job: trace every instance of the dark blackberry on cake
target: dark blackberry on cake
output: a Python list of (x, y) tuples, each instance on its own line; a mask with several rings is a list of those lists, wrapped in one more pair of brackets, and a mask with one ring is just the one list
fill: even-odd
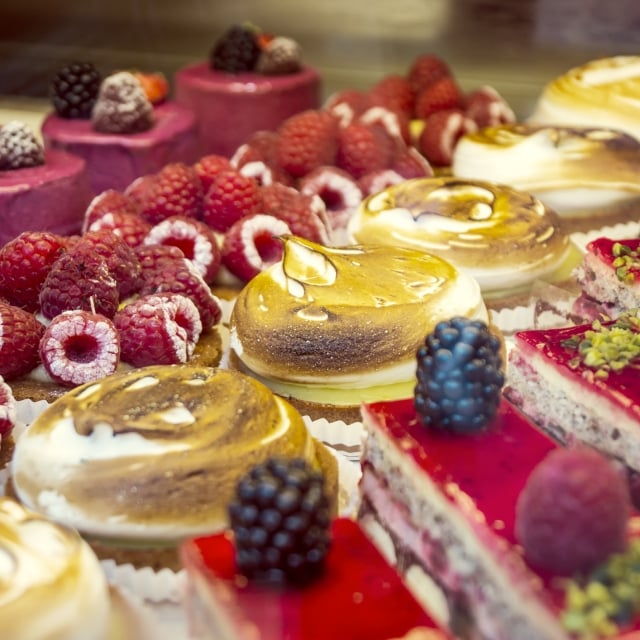
[(304, 459), (272, 458), (250, 470), (238, 483), (235, 498), (229, 507), (230, 523), (235, 536), (237, 566), (247, 578), (276, 584), (300, 584), (309, 582), (321, 573), (330, 542), (329, 528), (331, 519), (329, 504), (322, 473), (312, 469)]
[(417, 413), (425, 426), (460, 432), (471, 432), (483, 428), (495, 414), (500, 400), (500, 392), (505, 380), (502, 364), (500, 339), (492, 333), (484, 322), (461, 317), (455, 317), (449, 320), (438, 323), (433, 332), (426, 337), (425, 344), (417, 351), (417, 381), (414, 400)]
[(51, 93), (53, 105), (57, 114), (63, 118), (80, 119), (89, 119), (98, 94), (102, 78), (100, 74), (90, 62), (74, 62), (60, 69), (53, 78), (51, 88)]
[(217, 41), (211, 53), (211, 65), (213, 69), (233, 73), (251, 71), (255, 69), (261, 50), (254, 30), (240, 25), (234, 25)]

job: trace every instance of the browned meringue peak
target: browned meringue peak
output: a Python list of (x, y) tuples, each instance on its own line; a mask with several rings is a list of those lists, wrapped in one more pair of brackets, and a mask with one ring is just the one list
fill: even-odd
[(533, 194), (564, 216), (588, 215), (592, 209), (640, 196), (640, 141), (623, 132), (605, 128), (548, 126), (529, 124), (513, 124), (487, 128), (461, 137), (454, 152), (452, 172), (455, 177), (500, 182)]
[(270, 380), (333, 386), (368, 386), (403, 381), (415, 375), (415, 351), (438, 320), (454, 315), (487, 318), (477, 283), (443, 259), (419, 250), (378, 245), (374, 246), (325, 247), (294, 236), (285, 236), (283, 259), (251, 280), (238, 296), (231, 318), (231, 344), (241, 361), (252, 371)]
[(299, 413), (259, 382), (236, 371), (184, 365), (146, 367), (117, 374), (73, 390), (47, 408), (33, 423), (16, 446), (13, 463), (15, 491), (24, 503), (92, 535), (127, 539), (174, 540), (196, 532), (216, 530), (226, 524), (226, 508), (239, 476), (254, 464), (272, 455), (301, 456), (317, 466), (316, 449)]
[(450, 176), (412, 179), (388, 188), (365, 199), (351, 218), (348, 229), (350, 237), (356, 243), (379, 243), (409, 247), (442, 257), (477, 280), (486, 298), (525, 289), (537, 279), (549, 276), (563, 265), (572, 251), (569, 238), (561, 229), (558, 215), (539, 200), (528, 193), (487, 181), (463, 179)]
[(548, 83), (538, 101), (530, 121), (537, 124), (550, 124), (568, 126), (586, 126), (618, 129), (640, 139), (640, 56), (622, 55), (594, 60), (569, 70), (564, 74)]

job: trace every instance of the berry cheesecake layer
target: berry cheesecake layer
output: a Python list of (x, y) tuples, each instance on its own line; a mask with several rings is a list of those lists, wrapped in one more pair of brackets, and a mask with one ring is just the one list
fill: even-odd
[(620, 130), (640, 139), (640, 108), (639, 104), (640, 90), (640, 56), (615, 56), (591, 61), (570, 70), (548, 83), (538, 100), (536, 107), (530, 119), (532, 123), (550, 125), (606, 127)]
[(573, 230), (584, 230), (624, 221), (620, 205), (640, 198), (640, 187), (636, 178), (640, 165), (640, 141), (627, 134), (609, 129), (514, 124), (486, 128), (462, 137), (455, 148), (452, 165), (452, 174), (459, 178), (501, 183), (532, 194), (554, 209)]
[(113, 557), (119, 547), (129, 551), (137, 546), (141, 555), (147, 546), (151, 554), (164, 546), (175, 567), (175, 543), (188, 536), (219, 530), (227, 524), (226, 510), (237, 479), (248, 467), (271, 455), (300, 456), (315, 468), (323, 468), (330, 479), (333, 505), (337, 489), (336, 459), (310, 437), (298, 412), (255, 380), (234, 371), (179, 365), (147, 367), (85, 385), (66, 394), (37, 417), (16, 448), (12, 465), (12, 483), (18, 497), (29, 507), (74, 527), (95, 541), (100, 553)]
[(563, 231), (557, 214), (529, 194), (508, 187), (481, 181), (447, 177), (409, 180), (366, 198), (350, 220), (348, 229), (351, 239), (356, 243), (398, 245), (428, 252), (447, 260), (477, 280), (486, 299), (496, 299), (528, 289), (535, 280), (568, 277), (567, 263), (572, 259), (572, 249), (568, 237)]
[(435, 324), (452, 313), (487, 320), (487, 314), (477, 283), (444, 260), (421, 251), (380, 246), (328, 248), (291, 236), (282, 238), (284, 245), (283, 259), (254, 278), (241, 292), (234, 306), (230, 322), (233, 355), (238, 365), (264, 382), (277, 393), (289, 398), (305, 413), (322, 418), (333, 412), (340, 419), (358, 420), (360, 402), (403, 397), (413, 389), (415, 374), (415, 351)]
[(640, 418), (640, 400), (638, 392), (638, 365), (640, 361), (640, 329), (637, 318), (624, 314), (614, 322), (588, 324), (559, 329), (522, 331), (514, 335), (514, 347), (509, 353), (508, 377), (505, 395), (545, 431), (563, 443), (581, 441), (624, 463), (634, 477), (640, 470), (640, 443), (638, 439), (638, 430)]

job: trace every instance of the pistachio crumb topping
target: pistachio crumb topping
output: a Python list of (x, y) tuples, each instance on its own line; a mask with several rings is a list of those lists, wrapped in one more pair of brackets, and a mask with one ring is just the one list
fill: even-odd
[(619, 317), (613, 324), (605, 325), (599, 320), (593, 322), (590, 329), (585, 332), (582, 338), (577, 336), (562, 342), (564, 347), (578, 350), (578, 355), (569, 362), (569, 367), (576, 368), (582, 364), (594, 370), (597, 377), (606, 378), (611, 371), (618, 372), (630, 365), (640, 356), (640, 319), (635, 312), (627, 312)]
[(634, 271), (640, 270), (640, 254), (637, 250), (633, 250), (627, 245), (617, 242), (613, 244), (612, 251), (614, 259), (612, 264), (616, 272), (616, 276), (621, 282), (630, 283), (634, 281), (635, 277)]
[(566, 596), (565, 609), (561, 617), (562, 624), (568, 632), (581, 640), (591, 640), (615, 636), (623, 626), (630, 624), (640, 611), (640, 538), (632, 541), (624, 552), (612, 555), (607, 562), (596, 569), (584, 580), (571, 580), (566, 582)]

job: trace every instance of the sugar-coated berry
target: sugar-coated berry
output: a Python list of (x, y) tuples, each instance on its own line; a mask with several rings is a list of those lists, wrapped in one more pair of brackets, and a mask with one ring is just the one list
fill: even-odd
[(589, 448), (581, 447), (554, 450), (534, 469), (520, 495), (516, 507), (515, 531), (517, 539), (523, 547), (527, 561), (534, 567), (562, 575), (588, 572), (603, 562), (613, 553), (622, 551), (626, 543), (627, 522), (630, 511), (629, 487), (622, 471), (603, 455)]
[(253, 468), (239, 480), (234, 498), (229, 506), (230, 523), (235, 536), (236, 560), (239, 569), (248, 579), (275, 584), (307, 584), (322, 572), (325, 557), (330, 545), (330, 508), (322, 473), (313, 469), (304, 459), (271, 458)]
[(425, 426), (460, 432), (472, 432), (482, 429), (494, 416), (500, 401), (501, 389), (504, 383), (500, 340), (483, 321), (458, 316), (449, 320), (439, 322), (417, 353), (417, 381), (414, 400), (416, 411)]
[(43, 165), (45, 161), (43, 146), (28, 125), (20, 121), (12, 120), (0, 128), (0, 170), (13, 170)]

